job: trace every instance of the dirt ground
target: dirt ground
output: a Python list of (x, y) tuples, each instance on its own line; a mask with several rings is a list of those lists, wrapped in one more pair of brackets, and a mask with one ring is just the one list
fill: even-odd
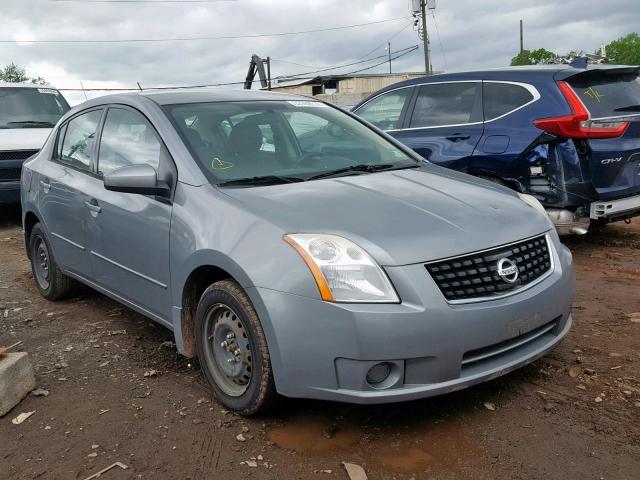
[[(30, 396), (0, 420), (0, 479), (83, 479), (119, 460), (129, 469), (113, 469), (101, 476), (106, 480), (137, 478), (168, 479), (277, 479), (348, 478), (340, 462), (360, 464), (373, 479), (640, 479), (640, 312), (640, 294), (640, 223), (611, 225), (592, 235), (567, 240), (575, 259), (578, 289), (573, 311), (574, 326), (567, 338), (550, 354), (527, 367), (489, 383), (449, 395), (403, 404), (367, 407), (289, 399), (278, 410), (258, 418), (246, 419), (227, 412), (211, 398), (197, 367), (177, 354), (170, 332), (90, 289), (79, 297), (59, 303), (49, 303), (37, 294), (23, 247), (18, 211), (0, 209), (0, 345), (22, 340), (34, 363), (38, 386), (49, 391), (49, 396)], [(28, 411), (36, 412), (21, 425), (12, 425), (11, 418)], [(254, 460), (255, 468), (242, 462)]]

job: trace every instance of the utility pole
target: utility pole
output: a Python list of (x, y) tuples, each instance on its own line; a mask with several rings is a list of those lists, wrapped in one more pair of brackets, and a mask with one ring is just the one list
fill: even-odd
[(391, 44), (392, 43), (388, 42), (388, 48), (389, 66), (389, 72), (391, 75), (392, 71), (392, 67), (391, 50)]
[(520, 64), (522, 65), (524, 61), (524, 53), (523, 32), (523, 21), (521, 18), (519, 23), (520, 27)]
[(429, 43), (427, 29), (426, 18), (427, 0), (420, 0), (421, 14), (422, 19), (423, 35), (423, 45), (424, 53), (425, 71), (428, 76), (432, 73), (430, 61), (429, 56)]
[(271, 73), (271, 60), (269, 55), (266, 60), (267, 70), (267, 75), (268, 89), (270, 92), (272, 88)]

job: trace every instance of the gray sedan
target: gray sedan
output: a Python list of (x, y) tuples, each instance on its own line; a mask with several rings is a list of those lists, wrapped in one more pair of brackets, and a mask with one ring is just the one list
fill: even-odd
[(490, 379), (533, 361), (559, 342), (570, 329), (574, 280), (571, 258), (537, 200), (473, 177), (436, 167), (362, 120), (326, 104), (302, 97), (262, 92), (228, 92), (201, 90), (127, 94), (102, 97), (75, 107), (59, 121), (40, 153), (24, 165), (21, 188), (25, 240), (36, 284), (43, 297), (54, 300), (69, 296), (80, 281), (171, 329), (180, 353), (197, 358), (215, 396), (228, 408), (246, 415), (255, 413), (280, 395), (361, 403), (395, 402), (446, 393)]

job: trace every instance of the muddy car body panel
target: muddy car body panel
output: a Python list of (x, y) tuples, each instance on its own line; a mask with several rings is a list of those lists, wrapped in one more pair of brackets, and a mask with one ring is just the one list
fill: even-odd
[[(450, 391), (495, 377), (534, 360), (560, 341), (570, 328), (574, 282), (571, 254), (560, 242), (548, 218), (507, 188), (424, 162), (409, 149), (353, 116), (301, 97), (260, 92), (214, 92), (201, 91), (117, 95), (88, 101), (66, 115), (39, 155), (25, 164), (22, 199), (26, 237), (36, 221), (41, 223), (51, 241), (53, 253), (65, 274), (81, 281), (165, 325), (174, 332), (179, 351), (194, 356), (195, 305), (191, 291), (204, 279), (233, 278), (248, 295), (264, 329), (277, 392), (287, 396), (330, 399), (362, 403), (406, 400)], [(337, 118), (355, 130), (362, 129), (404, 161), (412, 162), (407, 168), (374, 172), (369, 170), (302, 181), (275, 176), (267, 185), (214, 181), (211, 175), (223, 175), (245, 157), (210, 150), (211, 142), (200, 143), (190, 130), (215, 117), (218, 128), (206, 127), (232, 139), (233, 127), (252, 134), (246, 119), (263, 128), (268, 124), (275, 135), (258, 134), (257, 158), (270, 159), (282, 133), (278, 121), (295, 118), (293, 113)], [(368, 256), (392, 287), (388, 301), (327, 301), (307, 262), (283, 237), (298, 235), (347, 239)], [(112, 110), (124, 110), (142, 117), (160, 142), (158, 181), (170, 189), (166, 196), (109, 191), (109, 177), (101, 174), (99, 157), (110, 148), (107, 121)], [(86, 172), (56, 160), (61, 133), (77, 127), (71, 122), (93, 111), (97, 119), (88, 129), (95, 143), (86, 146)], [(500, 279), (515, 272), (497, 265), (507, 256), (518, 267), (522, 281), (512, 285)], [(238, 123), (213, 115), (220, 108), (247, 110)], [(303, 143), (323, 136), (306, 122), (297, 125)], [(348, 138), (341, 145), (355, 156), (364, 153)], [(447, 262), (457, 271), (460, 283), (454, 285), (445, 271)], [(382, 372), (384, 379), (376, 384), (370, 372)], [(251, 142), (247, 135), (236, 146), (241, 149)], [(331, 128), (330, 136), (341, 136), (339, 129)], [(140, 139), (140, 128), (134, 128), (134, 138)]]
[[(640, 213), (640, 87), (638, 67), (594, 66), (582, 69), (564, 65), (521, 67), (439, 75), (401, 82), (376, 92), (352, 110), (412, 148), (426, 159), (439, 165), (497, 181), (518, 191), (534, 194), (548, 210), (562, 234), (583, 229), (591, 220), (606, 222), (629, 218)], [(566, 123), (571, 116), (578, 127), (558, 130), (558, 120)]]

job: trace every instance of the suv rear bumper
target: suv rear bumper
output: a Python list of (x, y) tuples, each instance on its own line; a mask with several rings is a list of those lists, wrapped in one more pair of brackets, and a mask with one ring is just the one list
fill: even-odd
[(0, 205), (5, 204), (15, 204), (20, 203), (20, 180), (14, 181), (0, 182)]
[(616, 200), (604, 201), (597, 201), (590, 204), (590, 218), (594, 220), (600, 220), (613, 221), (640, 215), (640, 195), (629, 197)]

